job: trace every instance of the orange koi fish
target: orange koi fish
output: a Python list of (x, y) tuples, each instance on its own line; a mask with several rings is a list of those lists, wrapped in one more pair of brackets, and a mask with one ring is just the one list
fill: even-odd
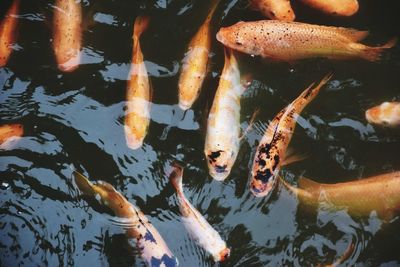
[(220, 0), (212, 0), (212, 6), (208, 16), (197, 32), (191, 40), (189, 44), (187, 52), (183, 60), (183, 64), (178, 84), (179, 94), (179, 106), (182, 110), (186, 110), (190, 108), (198, 96), (207, 72), (207, 68), (211, 46), (211, 34), (210, 23), (214, 13)]
[(12, 5), (7, 12), (4, 19), (0, 22), (0, 68), (6, 65), (13, 49), (12, 50), (12, 45), (16, 42), (16, 30), (18, 23), (18, 19), (14, 16), (18, 14), (19, 5), (20, 1), (19, 0), (15, 0)]
[(226, 245), (225, 241), (222, 240), (220, 236), (205, 219), (189, 202), (186, 198), (183, 192), (182, 184), (183, 168), (175, 164), (174, 168), (172, 172), (169, 177), (172, 184), (176, 189), (179, 202), (179, 206), (183, 217), (182, 218), (183, 223), (189, 234), (195, 241), (209, 253), (213, 256), (214, 261), (221, 262), (228, 258), (230, 253), (230, 249)]
[(0, 126), (0, 144), (2, 144), (6, 141), (11, 138), (18, 138), (22, 136), (24, 131), (23, 126), (24, 125), (18, 124), (5, 124)]
[(240, 80), (240, 73), (236, 59), (232, 51), (225, 49), (225, 63), (214, 99), (212, 107), (210, 111), (207, 123), (207, 131), (204, 152), (206, 157), (210, 175), (217, 180), (224, 180), (229, 174), (238, 154), (240, 142), (240, 98), (245, 89)]
[(330, 79), (332, 75), (328, 75), (321, 80), (319, 84), (312, 84), (306, 89), (290, 104), (278, 113), (276, 117), (272, 120), (258, 146), (253, 162), (251, 174), (250, 190), (255, 196), (259, 197), (266, 196), (275, 186), (276, 177), (282, 164), (285, 164), (286, 159), (285, 158), (286, 151), (294, 132), (298, 116), (301, 112), (317, 95), (324, 84)]
[(81, 4), (75, 0), (56, 0), (53, 21), (53, 48), (58, 66), (59, 70), (66, 72), (70, 72), (79, 67), (81, 55), (80, 49), (81, 50), (82, 17)]
[(150, 109), (151, 87), (143, 57), (139, 40), (141, 35), (148, 27), (150, 19), (149, 17), (137, 17), (134, 24), (133, 39), (133, 48), (131, 69), (130, 74), (130, 78), (127, 85), (127, 91), (126, 95), (127, 99), (127, 106), (125, 114), (125, 134), (127, 145), (132, 149), (136, 149), (142, 146), (144, 138), (146, 136), (150, 121)]
[(358, 10), (359, 9), (359, 5), (357, 0), (306, 0), (302, 0), (302, 2), (312, 7), (313, 8), (320, 10), (325, 13), (328, 14), (336, 16), (351, 16), (355, 14)]
[(295, 19), (295, 14), (291, 6), (290, 1), (291, 0), (250, 0), (251, 5), (256, 9), (260, 11), (263, 15), (271, 19), (275, 20), (290, 21), (294, 21)]
[(368, 31), (358, 31), (354, 29), (328, 26), (324, 26), (295, 22), (287, 22), (272, 20), (260, 20), (262, 21), (244, 22), (239, 22), (229, 27), (221, 28), (217, 34), (217, 39), (226, 46), (244, 53), (252, 55), (257, 55), (275, 60), (291, 62), (297, 60), (309, 58), (322, 57), (333, 59), (352, 59), (356, 58), (371, 61), (378, 61), (383, 51), (394, 46), (397, 40), (393, 39), (383, 46), (377, 47), (370, 47), (357, 42), (362, 40), (368, 35)]
[(392, 127), (396, 127), (400, 126), (400, 102), (385, 102), (369, 109), (365, 112), (365, 116), (368, 122), (374, 124)]
[(178, 262), (169, 249), (162, 237), (141, 211), (133, 205), (111, 185), (105, 182), (101, 181), (94, 183), (90, 182), (87, 178), (74, 170), (75, 181), (78, 187), (83, 193), (100, 199), (101, 203), (107, 206), (119, 217), (127, 220), (126, 235), (127, 237), (136, 239), (137, 245), (140, 250), (142, 258), (147, 262), (148, 266), (178, 266)]
[(326, 205), (334, 209), (346, 209), (349, 214), (359, 216), (369, 216), (372, 211), (375, 211), (379, 217), (386, 220), (391, 218), (400, 211), (400, 172), (393, 172), (361, 179), (355, 181), (332, 184), (326, 184), (318, 183), (306, 178), (300, 178), (298, 182), (299, 189), (292, 186), (281, 179), (285, 187), (296, 194), (300, 201), (308, 207), (314, 208), (320, 205)]

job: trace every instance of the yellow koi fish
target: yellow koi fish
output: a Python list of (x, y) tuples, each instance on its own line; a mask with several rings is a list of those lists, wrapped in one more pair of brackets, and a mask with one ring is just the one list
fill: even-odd
[(302, 0), (302, 2), (306, 4), (327, 14), (337, 16), (351, 16), (355, 14), (358, 10), (359, 9), (359, 5), (357, 0), (339, 0), (341, 1), (335, 0)]
[(183, 64), (178, 84), (179, 96), (179, 106), (182, 110), (186, 110), (190, 108), (198, 96), (207, 72), (207, 68), (211, 46), (211, 34), (210, 23), (214, 13), (220, 0), (212, 0), (213, 3), (208, 16), (190, 42), (185, 56), (183, 60)]
[(300, 202), (311, 208), (315, 208), (321, 205), (326, 205), (334, 209), (346, 209), (349, 214), (359, 216), (369, 216), (372, 211), (375, 211), (379, 217), (386, 220), (391, 218), (400, 211), (400, 172), (393, 172), (370, 177), (355, 181), (332, 184), (324, 184), (315, 182), (306, 178), (300, 178), (298, 182), (299, 189), (292, 186), (281, 179), (285, 187), (296, 194)]
[(330, 79), (332, 75), (328, 75), (321, 80), (319, 84), (312, 84), (306, 89), (290, 104), (278, 113), (276, 117), (272, 120), (258, 146), (253, 162), (251, 174), (250, 190), (255, 196), (260, 197), (265, 196), (274, 188), (277, 175), (282, 164), (284, 164), (286, 151), (294, 132), (298, 116), (301, 112), (317, 95), (324, 84)]
[(392, 127), (396, 127), (400, 126), (400, 102), (385, 102), (369, 109), (365, 112), (365, 116), (368, 122), (374, 124), (387, 126)]
[(241, 83), (240, 78), (240, 74), (237, 62), (232, 50), (225, 49), (225, 63), (214, 99), (213, 104), (208, 117), (206, 138), (204, 152), (206, 157), (210, 175), (217, 180), (223, 180), (228, 176), (235, 161), (238, 153), (240, 142), (240, 98), (245, 88)]
[(22, 136), (24, 131), (23, 126), (24, 125), (18, 124), (5, 124), (0, 126), (0, 144), (2, 144), (11, 138), (17, 138)]
[(162, 237), (141, 211), (133, 205), (112, 186), (106, 182), (100, 181), (92, 183), (84, 176), (78, 172), (74, 171), (75, 182), (82, 192), (100, 199), (101, 203), (107, 206), (119, 217), (127, 220), (126, 235), (129, 238), (133, 238), (137, 240), (137, 245), (140, 250), (142, 258), (144, 259), (149, 266), (178, 266), (178, 262), (169, 249)]
[(133, 39), (133, 51), (130, 78), (127, 85), (127, 91), (126, 96), (127, 100), (127, 104), (125, 116), (125, 134), (127, 145), (132, 149), (136, 149), (142, 146), (144, 138), (146, 136), (150, 121), (150, 109), (151, 105), (150, 101), (151, 95), (151, 86), (144, 61), (139, 39), (141, 35), (147, 28), (150, 20), (149, 17), (137, 17), (134, 24)]
[(274, 20), (260, 20), (262, 21), (244, 22), (239, 22), (229, 27), (221, 28), (217, 34), (217, 40), (226, 46), (244, 53), (252, 55), (257, 55), (275, 60), (291, 62), (297, 60), (308, 58), (323, 57), (333, 59), (352, 59), (357, 58), (372, 61), (378, 61), (383, 51), (394, 46), (397, 40), (393, 39), (383, 46), (377, 47), (370, 47), (357, 42), (362, 40), (368, 35), (368, 31), (358, 31), (354, 29), (328, 26), (324, 26), (295, 22), (286, 22)]
[(172, 184), (175, 188), (177, 192), (177, 198), (178, 196), (180, 210), (182, 214), (182, 220), (186, 229), (191, 237), (203, 248), (209, 253), (213, 256), (214, 261), (221, 262), (228, 258), (230, 253), (230, 249), (226, 245), (225, 241), (222, 240), (220, 236), (205, 219), (189, 202), (186, 198), (183, 192), (182, 184), (183, 168), (175, 164), (174, 168), (172, 172), (169, 177)]
[(6, 65), (13, 49), (12, 50), (12, 45), (16, 42), (16, 30), (18, 23), (18, 19), (14, 16), (18, 14), (19, 5), (20, 1), (19, 0), (15, 0), (12, 5), (7, 12), (4, 19), (0, 22), (0, 68)]
[(271, 19), (275, 20), (290, 21), (294, 21), (295, 19), (295, 14), (291, 6), (290, 1), (291, 0), (250, 0), (251, 5), (256, 9), (260, 11), (263, 15)]
[(53, 21), (53, 48), (58, 66), (59, 70), (66, 72), (70, 72), (76, 69), (80, 63), (81, 51), (82, 17), (81, 4), (75, 0), (56, 0)]

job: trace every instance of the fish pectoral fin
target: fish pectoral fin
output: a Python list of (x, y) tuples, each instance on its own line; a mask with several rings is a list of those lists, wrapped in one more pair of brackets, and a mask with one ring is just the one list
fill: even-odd
[(253, 127), (253, 126), (255, 119), (259, 113), (260, 109), (258, 108), (256, 108), (256, 109), (253, 113), (250, 119), (249, 124), (245, 130), (244, 130), (239, 138), (240, 141), (244, 138)]
[(286, 153), (282, 163), (281, 162), (281, 166), (286, 166), (296, 162), (301, 161), (309, 157), (309, 154), (305, 153), (301, 154), (296, 153), (291, 149), (289, 148)]
[(320, 188), (320, 184), (307, 178), (303, 177), (301, 177), (298, 181), (298, 187), (302, 189), (311, 190)]
[(87, 177), (86, 177), (82, 174), (74, 170), (73, 173), (75, 180), (75, 182), (80, 190), (85, 194), (93, 195), (95, 194), (95, 190), (93, 188), (93, 184), (89, 181)]

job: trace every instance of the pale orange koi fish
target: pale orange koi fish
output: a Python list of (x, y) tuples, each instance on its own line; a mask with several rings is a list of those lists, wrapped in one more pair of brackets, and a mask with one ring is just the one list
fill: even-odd
[(12, 5), (7, 12), (4, 19), (0, 22), (0, 68), (6, 65), (13, 49), (12, 50), (12, 46), (15, 42), (17, 33), (16, 29), (18, 24), (18, 19), (15, 17), (18, 13), (19, 6), (20, 0), (15, 0)]
[(146, 136), (150, 121), (150, 109), (151, 105), (150, 101), (151, 95), (151, 86), (142, 53), (139, 39), (141, 35), (148, 27), (150, 19), (149, 17), (137, 17), (134, 24), (133, 37), (133, 47), (131, 69), (130, 74), (130, 78), (127, 84), (125, 122), (125, 134), (127, 145), (132, 149), (136, 149), (142, 146), (144, 138)]
[(141, 255), (146, 262), (148, 266), (178, 266), (178, 262), (159, 233), (140, 210), (132, 204), (112, 186), (106, 182), (100, 181), (94, 183), (90, 182), (87, 178), (78, 172), (74, 171), (75, 182), (81, 191), (85, 194), (92, 196), (94, 196), (101, 201), (101, 203), (109, 207), (118, 217), (126, 219), (126, 237), (136, 239), (138, 248), (140, 249)]
[(356, 58), (371, 61), (378, 61), (383, 51), (394, 46), (397, 40), (393, 39), (383, 46), (377, 47), (370, 47), (357, 42), (362, 40), (368, 35), (368, 31), (358, 31), (354, 29), (328, 26), (324, 26), (295, 22), (286, 22), (274, 20), (260, 20), (262, 21), (244, 22), (239, 22), (229, 27), (221, 28), (217, 34), (217, 39), (226, 46), (244, 53), (270, 58), (275, 60), (291, 62), (297, 60), (308, 58), (323, 57), (333, 59), (352, 59)]
[(24, 131), (23, 126), (24, 125), (18, 124), (5, 124), (0, 126), (0, 144), (2, 144), (8, 140), (12, 138), (18, 138), (22, 136)]
[(295, 19), (295, 14), (291, 6), (290, 1), (291, 0), (250, 0), (251, 5), (256, 9), (260, 11), (263, 15), (271, 19), (275, 20), (290, 21), (294, 21)]
[(302, 2), (306, 4), (327, 14), (337, 16), (351, 16), (355, 14), (358, 10), (359, 9), (359, 5), (357, 0), (302, 0)]
[(186, 198), (183, 192), (182, 184), (183, 168), (174, 163), (174, 168), (169, 177), (170, 181), (177, 191), (177, 196), (179, 201), (179, 205), (182, 216), (182, 220), (186, 229), (191, 237), (204, 249), (213, 256), (214, 261), (221, 262), (228, 258), (230, 253), (230, 249), (226, 245), (225, 241), (222, 240), (220, 236), (205, 219), (189, 202)]
[(285, 159), (286, 151), (291, 139), (296, 126), (297, 118), (302, 111), (317, 95), (324, 84), (330, 79), (332, 75), (328, 75), (321, 80), (319, 84), (312, 84), (306, 89), (290, 104), (278, 113), (276, 117), (272, 120), (258, 146), (253, 162), (251, 174), (250, 190), (255, 196), (259, 197), (266, 196), (275, 186), (276, 178), (281, 166)]
[(400, 102), (385, 102), (369, 109), (365, 112), (365, 116), (368, 122), (374, 124), (386, 126), (391, 127), (399, 127), (400, 125)]
[(361, 179), (354, 181), (331, 184), (326, 184), (318, 183), (306, 178), (300, 178), (298, 182), (298, 188), (291, 186), (282, 179), (280, 180), (288, 189), (296, 194), (300, 201), (308, 207), (314, 209), (321, 205), (324, 205), (333, 209), (346, 209), (349, 214), (357, 216), (369, 216), (374, 210), (380, 218), (388, 220), (400, 212), (400, 172), (393, 172)]
[(81, 52), (82, 16), (81, 3), (74, 0), (56, 0), (55, 4), (53, 20), (53, 48), (58, 66), (59, 70), (66, 72), (70, 72), (76, 69), (80, 65)]
[(209, 57), (209, 53), (211, 48), (211, 31), (210, 26), (211, 20), (220, 0), (212, 0), (212, 6), (208, 16), (197, 32), (190, 41), (186, 54), (184, 58), (178, 85), (179, 95), (179, 107), (183, 110), (189, 109), (197, 98), (200, 92), (204, 80), (206, 76)]
[(204, 152), (206, 157), (210, 175), (217, 180), (224, 180), (229, 174), (238, 154), (240, 143), (240, 98), (245, 89), (240, 80), (240, 73), (236, 59), (232, 51), (225, 48), (225, 63), (214, 99), (212, 107), (210, 111), (207, 123), (207, 129)]

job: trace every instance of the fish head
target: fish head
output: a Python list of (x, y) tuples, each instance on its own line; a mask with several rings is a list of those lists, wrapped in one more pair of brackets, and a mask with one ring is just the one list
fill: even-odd
[(207, 158), (207, 162), (209, 170), (209, 174), (216, 180), (221, 181), (227, 178), (231, 171), (233, 165), (237, 157), (238, 151), (234, 149), (224, 148), (226, 149), (204, 151)]
[(279, 155), (272, 156), (267, 153), (261, 153), (255, 158), (253, 165), (251, 174), (250, 191), (257, 197), (263, 197), (269, 194), (274, 187), (279, 169)]
[(228, 258), (230, 254), (230, 249), (225, 246), (222, 250), (219, 251), (219, 253), (213, 255), (213, 257), (214, 261), (219, 262), (224, 262), (227, 258), (228, 260)]
[(399, 121), (399, 117), (395, 111), (394, 111), (396, 108), (396, 104), (394, 104), (389, 102), (385, 102), (381, 104), (381, 105), (373, 107), (369, 109), (365, 112), (365, 116), (368, 122), (374, 124), (379, 124), (387, 126), (391, 126), (397, 122), (395, 121)]
[(273, 20), (288, 21), (294, 21), (295, 19), (295, 14), (291, 6), (290, 1), (284, 0), (286, 1), (271, 1), (257, 0), (253, 0), (253, 5), (255, 5), (260, 11), (263, 15)]
[(241, 21), (232, 26), (226, 27), (221, 28), (216, 35), (216, 39), (220, 42), (227, 47), (244, 53), (251, 54), (255, 54), (253, 55), (259, 54), (257, 46), (250, 46), (249, 38), (251, 38), (254, 33), (247, 26), (244, 22)]

